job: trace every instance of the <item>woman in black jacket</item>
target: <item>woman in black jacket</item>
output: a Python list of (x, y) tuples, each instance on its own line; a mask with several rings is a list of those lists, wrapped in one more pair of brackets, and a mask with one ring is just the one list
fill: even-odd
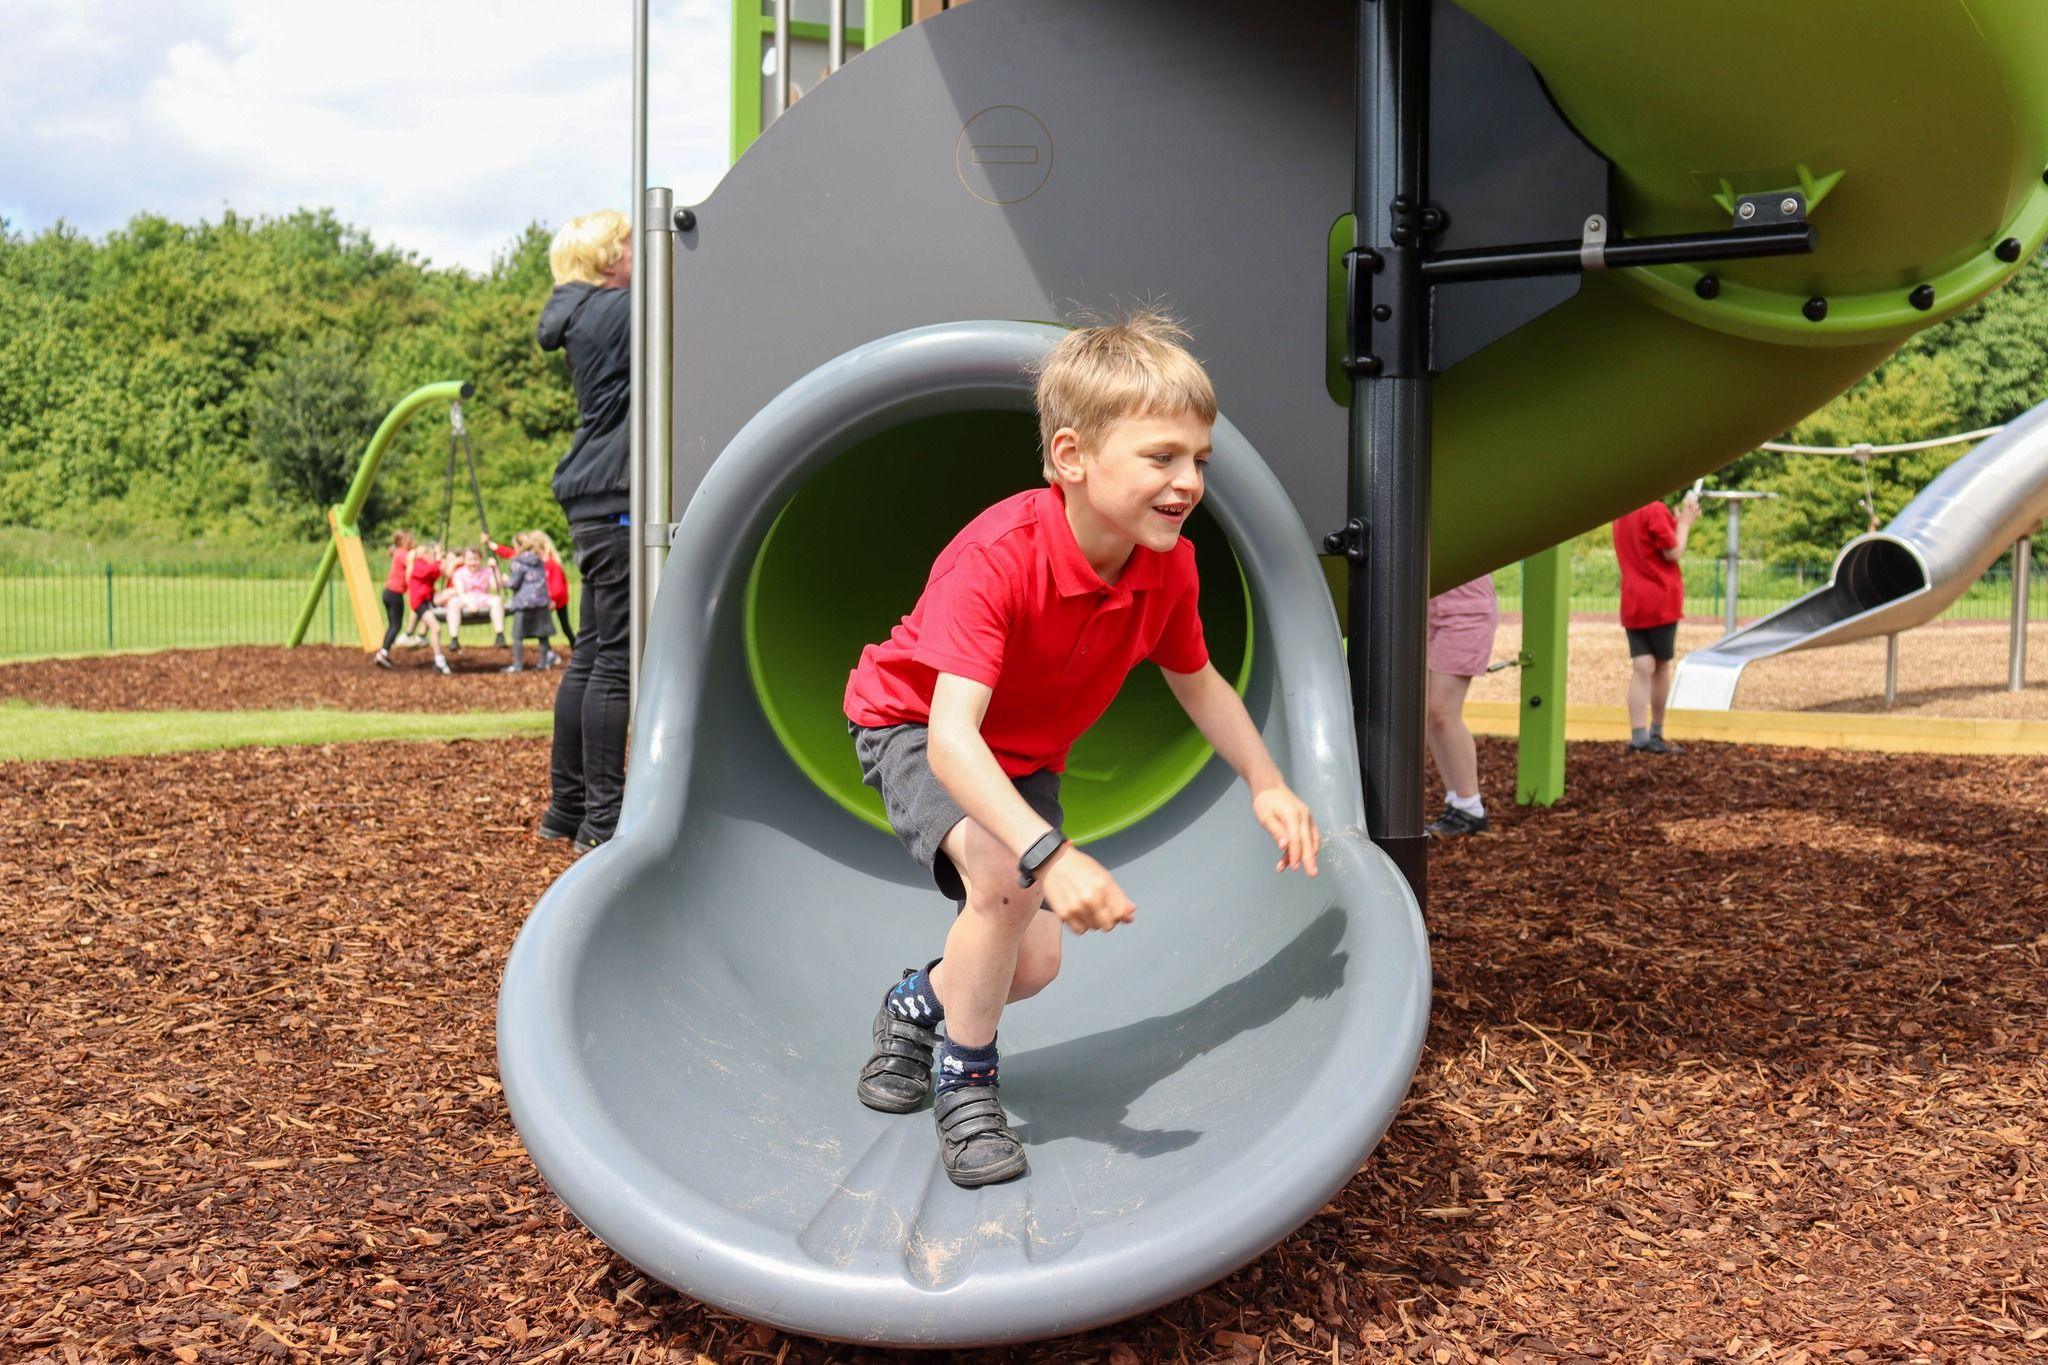
[(630, 594), (630, 293), (632, 242), (629, 219), (608, 209), (570, 220), (555, 236), (549, 254), (555, 286), (540, 315), (536, 338), (542, 349), (565, 351), (579, 407), (579, 426), (550, 483), (567, 516), (582, 584), (581, 628), (556, 698), (551, 770), (552, 800), (537, 830), (542, 838), (570, 838), (582, 852), (612, 837), (621, 806), (629, 708)]

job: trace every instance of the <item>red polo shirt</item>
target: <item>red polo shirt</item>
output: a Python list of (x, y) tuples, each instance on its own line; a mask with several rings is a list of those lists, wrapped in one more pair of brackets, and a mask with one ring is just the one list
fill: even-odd
[(976, 517), (939, 555), (916, 607), (881, 644), (866, 646), (845, 690), (844, 714), (863, 728), (927, 722), (938, 673), (952, 673), (993, 689), (980, 732), (1005, 773), (1015, 778), (1040, 769), (1063, 770), (1070, 747), (1106, 710), (1131, 670), (1147, 659), (1177, 674), (1197, 671), (1209, 662), (1198, 612), (1198, 585), (1193, 546), (1185, 537), (1166, 555), (1137, 546), (1115, 585), (1105, 585), (1084, 556), (1065, 517), (1063, 491), (1047, 486), (1007, 498)]
[(1681, 568), (1662, 553), (1678, 545), (1675, 515), (1659, 500), (1625, 515), (1613, 523), (1614, 546), (1621, 574), (1620, 618), (1625, 629), (1649, 629), (1678, 621), (1683, 615), (1683, 588)]

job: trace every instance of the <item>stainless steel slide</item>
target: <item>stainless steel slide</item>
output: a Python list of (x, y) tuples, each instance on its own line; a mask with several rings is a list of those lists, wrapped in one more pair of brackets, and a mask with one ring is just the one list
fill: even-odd
[(1928, 621), (1949, 606), (2020, 537), (2048, 516), (2048, 403), (2027, 413), (1945, 470), (1883, 530), (1854, 539), (1838, 556), (1828, 585), (1682, 659), (1668, 703), (1675, 708), (1726, 710), (1732, 706), (1742, 668), (1752, 661), (1793, 650), (1835, 645), (1906, 630)]
[[(692, 498), (656, 604), (623, 817), (616, 839), (577, 862), (543, 898), (512, 949), (499, 1004), (499, 1065), (519, 1133), (550, 1187), (609, 1245), (653, 1277), (744, 1317), (827, 1338), (938, 1346), (1038, 1338), (1106, 1323), (1184, 1295), (1255, 1257), (1312, 1215), (1350, 1179), (1396, 1112), (1421, 1049), (1431, 983), (1426, 935), (1412, 895), (1366, 836), (1339, 626), (1307, 537), (1281, 485), (1227, 420), (1218, 423), (1207, 505), (1240, 565), (1252, 623), (1245, 697), (1270, 747), (1327, 832), (1319, 878), (1280, 874), (1242, 786), (1216, 761), (1093, 845), (1140, 907), (1135, 924), (1068, 942), (1061, 979), (1003, 1019), (1003, 1092), (1032, 1161), (1027, 1178), (974, 1192), (953, 1187), (939, 1168), (930, 1112), (888, 1117), (862, 1108), (853, 1091), (876, 1004), (901, 967), (935, 954), (953, 913), (892, 838), (863, 822), (794, 759), (750, 672), (746, 612), (762, 589), (761, 550), (794, 496), (883, 430), (962, 411), (1030, 415), (1030, 365), (1057, 331), (1021, 322), (972, 322), (924, 328), (871, 343), (828, 363), (784, 392), (738, 434)], [(940, 465), (997, 458), (987, 450), (945, 449)], [(837, 578), (859, 578), (874, 566), (832, 557)], [(874, 545), (911, 528), (867, 523)], [(1204, 581), (1220, 602), (1235, 584)], [(833, 655), (839, 683), (854, 659)]]

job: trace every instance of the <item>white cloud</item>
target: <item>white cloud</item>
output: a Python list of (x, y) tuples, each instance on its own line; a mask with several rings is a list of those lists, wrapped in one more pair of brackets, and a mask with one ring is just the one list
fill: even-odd
[[(626, 208), (631, 182), (631, 0), (433, 0), (429, 4), (374, 0), (332, 5), (273, 0), (211, 0), (167, 6), (139, 0), (3, 0), (10, 40), (0, 56), (0, 213), (19, 231), (37, 231), (60, 218), (97, 235), (146, 210), (184, 221), (325, 206), (382, 241), (444, 263), (480, 268), (531, 220), (553, 223), (599, 205)], [(656, 0), (651, 17), (649, 176), (688, 204), (706, 196), (724, 170), (727, 152), (729, 29), (725, 0)]]

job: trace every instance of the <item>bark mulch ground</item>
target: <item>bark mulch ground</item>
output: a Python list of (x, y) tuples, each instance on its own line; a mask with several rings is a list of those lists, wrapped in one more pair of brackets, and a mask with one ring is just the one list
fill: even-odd
[[(1208, 1290), (1121, 1326), (991, 1357), (1042, 1361), (1265, 1360), (2013, 1360), (2048, 1353), (2048, 1220), (2040, 1011), (2048, 985), (2048, 809), (2039, 759), (1911, 757), (1701, 746), (1667, 761), (1577, 745), (1568, 802), (1550, 811), (1494, 810), (1497, 833), (1440, 849), (1433, 864), (1436, 997), (1428, 1051), (1395, 1127), (1352, 1184), (1282, 1246)], [(584, 1232), (535, 1177), (494, 1076), (493, 1003), (502, 961), (523, 915), (568, 856), (525, 835), (544, 795), (545, 744), (506, 742), (227, 752), (9, 767), (0, 811), (0, 1359), (823, 1360), (855, 1353), (731, 1319), (649, 1283)], [(1511, 790), (1511, 746), (1482, 743), (1488, 788)], [(458, 819), (485, 835), (468, 846), (437, 834)]]
[[(511, 662), (510, 650), (472, 644), (448, 656), (453, 676), (435, 674), (427, 649), (400, 649), (393, 670), (376, 669), (359, 649), (314, 644), (290, 650), (272, 646), (242, 646), (33, 661), (0, 665), (0, 699), (97, 711), (299, 709), (322, 708), (362, 712), (435, 712), (545, 710), (552, 706), (560, 669), (508, 675), (498, 671)], [(530, 644), (525, 657), (530, 667), (536, 656)]]

